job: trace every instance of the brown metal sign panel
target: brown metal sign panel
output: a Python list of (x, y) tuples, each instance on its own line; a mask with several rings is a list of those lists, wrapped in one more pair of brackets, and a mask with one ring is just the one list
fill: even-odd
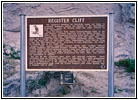
[(63, 16), (39, 17), (35, 17), (27, 16), (26, 19), (26, 70), (42, 71), (45, 70), (53, 71), (56, 70), (61, 71), (59, 70), (72, 71), (83, 71), (98, 70), (102, 70), (106, 71), (109, 69), (107, 68), (108, 64), (108, 15), (104, 15), (100, 16)]

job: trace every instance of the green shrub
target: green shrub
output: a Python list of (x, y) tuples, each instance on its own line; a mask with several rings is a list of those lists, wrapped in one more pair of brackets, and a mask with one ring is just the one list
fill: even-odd
[(96, 90), (96, 88), (92, 87), (91, 92), (92, 93), (97, 93)]
[(9, 58), (16, 59), (20, 59), (20, 53), (19, 55), (20, 51), (15, 51), (15, 50), (12, 46), (11, 48), (11, 52), (10, 56), (12, 57)]
[(5, 44), (3, 44), (3, 51), (4, 49), (3, 53), (4, 55), (9, 57), (11, 59), (20, 59), (20, 51), (19, 50), (15, 50), (15, 48), (14, 47), (10, 47)]
[(47, 81), (43, 79), (39, 79), (38, 84), (42, 86), (45, 86), (47, 82)]
[(43, 72), (43, 74), (38, 81), (38, 84), (42, 86), (44, 86), (50, 82), (50, 72)]
[(69, 91), (63, 87), (64, 88), (62, 88), (59, 90), (61, 94), (62, 92), (62, 95), (65, 95), (69, 93)]
[(135, 60), (133, 59), (123, 59), (125, 60), (120, 60), (117, 62), (115, 62), (115, 65), (121, 67), (125, 67), (127, 72), (131, 73), (129, 72), (135, 72)]

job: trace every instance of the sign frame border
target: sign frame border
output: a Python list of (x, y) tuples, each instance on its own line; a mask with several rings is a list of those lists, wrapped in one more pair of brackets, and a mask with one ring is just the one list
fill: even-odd
[[(26, 66), (25, 70), (28, 71), (108, 71), (109, 69), (109, 36), (110, 38), (109, 34), (110, 36), (109, 29), (109, 15), (107, 14), (105, 15), (73, 15), (59, 16), (26, 16), (25, 19), (25, 66)], [(58, 18), (61, 17), (59, 18), (63, 17), (61, 18), (66, 17), (86, 17), (84, 18), (89, 17), (107, 17), (107, 68), (105, 69), (28, 69), (27, 64), (27, 18), (52, 18), (50, 17), (54, 18)]]

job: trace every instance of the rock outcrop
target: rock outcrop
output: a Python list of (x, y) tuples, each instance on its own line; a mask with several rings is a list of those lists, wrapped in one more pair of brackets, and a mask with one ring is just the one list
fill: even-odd
[[(115, 61), (122, 59), (128, 58), (135, 59), (135, 4), (131, 3), (4, 3), (3, 6), (3, 43), (4, 41), (3, 50), (4, 55), (3, 58), (3, 93), (4, 97), (17, 97), (21, 95), (19, 94), (20, 88), (20, 62), (19, 58), (20, 52), (19, 53), (20, 47), (20, 14), (25, 14), (28, 16), (49, 16), (82, 15), (103, 15), (108, 14), (111, 12), (115, 12), (114, 21), (114, 49)], [(52, 71), (51, 73), (47, 72), (43, 72), (37, 71), (39, 72), (27, 72), (26, 76), (27, 88), (26, 93), (28, 97), (33, 96), (33, 97), (37, 96), (38, 97), (57, 96), (76, 97), (76, 96), (80, 97), (84, 96), (93, 97), (97, 97), (101, 96), (103, 97), (107, 96), (108, 86), (107, 82), (108, 78), (108, 72), (95, 72), (97, 71), (91, 72), (74, 72), (74, 78), (75, 84), (71, 86), (61, 86), (59, 83), (59, 74), (56, 75), (57, 77), (54, 76)], [(120, 70), (119, 68), (115, 68), (115, 89), (116, 93), (115, 96), (130, 96), (134, 97), (135, 93), (135, 78), (134, 80), (135, 75), (128, 75), (124, 70)], [(130, 85), (132, 87), (129, 89)], [(130, 78), (130, 76), (134, 76)]]
[(85, 4), (79, 3), (68, 3), (66, 4), (62, 3), (55, 4), (57, 3), (5, 3), (3, 6), (3, 31), (4, 43), (10, 45), (19, 49), (20, 45), (20, 14), (25, 14), (28, 16), (50, 16), (73, 15), (100, 15), (107, 14), (111, 12), (114, 12), (115, 14), (115, 19), (114, 17), (115, 22), (114, 27), (114, 40), (115, 60), (118, 60), (124, 58), (134, 58), (135, 54), (135, 4), (127, 3), (89, 3), (91, 4), (83, 3)]

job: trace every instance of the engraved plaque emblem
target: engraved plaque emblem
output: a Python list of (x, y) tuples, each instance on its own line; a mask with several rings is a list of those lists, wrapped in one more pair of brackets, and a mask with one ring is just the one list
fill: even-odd
[(39, 25), (33, 24), (35, 25), (30, 25), (30, 37), (43, 37), (43, 25)]

